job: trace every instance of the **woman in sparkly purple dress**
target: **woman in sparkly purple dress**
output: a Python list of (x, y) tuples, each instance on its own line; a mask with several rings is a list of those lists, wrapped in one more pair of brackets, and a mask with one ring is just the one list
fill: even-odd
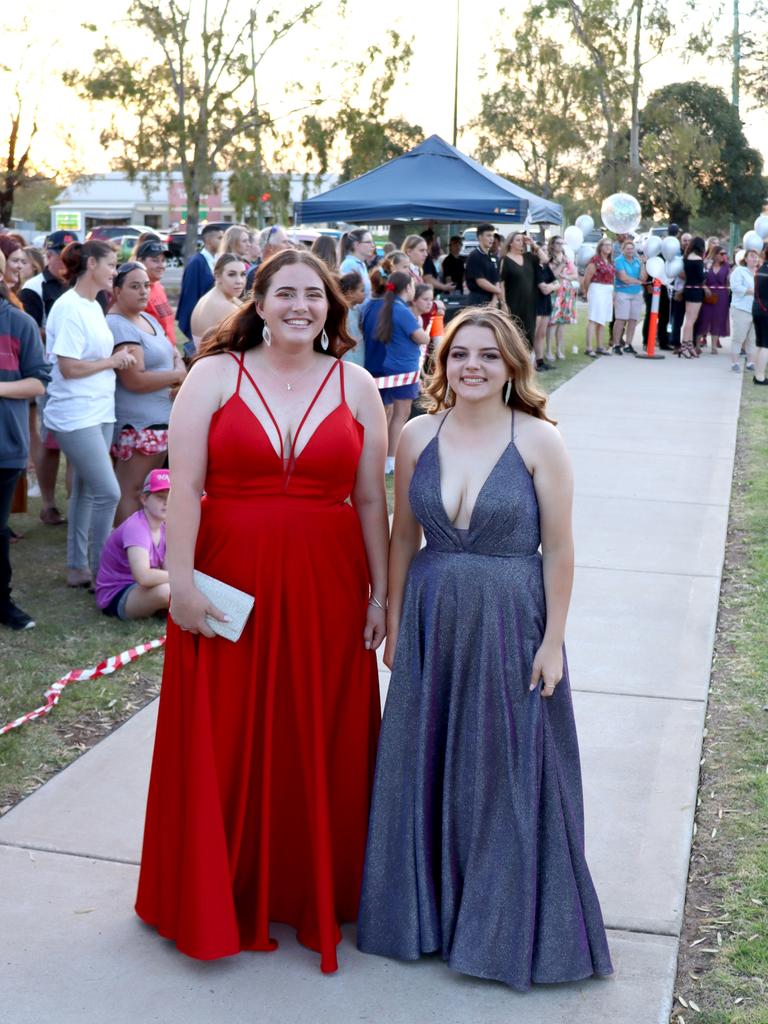
[(573, 569), (570, 465), (559, 435), (546, 414), (545, 396), (535, 388), (527, 343), (505, 312), (476, 306), (454, 318), (436, 355), (435, 373), (428, 389), (434, 415), (418, 417), (405, 426), (397, 455), (385, 662), (393, 667), (378, 754), (357, 939), (362, 951), (407, 960), (438, 952), (453, 970), (526, 989), (533, 983), (572, 981), (613, 972), (602, 917), (585, 858), (579, 756), (563, 642)]

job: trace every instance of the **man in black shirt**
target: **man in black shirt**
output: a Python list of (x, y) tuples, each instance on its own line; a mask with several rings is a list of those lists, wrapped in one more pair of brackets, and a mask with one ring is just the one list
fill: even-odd
[(473, 250), (467, 258), (465, 272), (467, 285), (470, 295), (469, 305), (479, 305), (490, 303), (496, 306), (503, 295), (502, 287), (499, 283), (499, 275), (497, 263), (490, 254), (494, 239), (494, 228), (492, 224), (484, 223), (477, 226), (478, 248)]
[(444, 282), (452, 281), (455, 291), (463, 292), (465, 269), (465, 259), (460, 255), (462, 246), (462, 239), (460, 235), (455, 235), (450, 238), (449, 245), (449, 252), (442, 261), (442, 276)]
[(33, 318), (43, 333), (52, 305), (69, 287), (64, 276), (64, 265), (60, 255), (64, 248), (72, 242), (77, 241), (77, 235), (68, 231), (60, 230), (49, 234), (44, 243), (46, 266), (42, 273), (28, 280), (19, 295), (25, 311)]

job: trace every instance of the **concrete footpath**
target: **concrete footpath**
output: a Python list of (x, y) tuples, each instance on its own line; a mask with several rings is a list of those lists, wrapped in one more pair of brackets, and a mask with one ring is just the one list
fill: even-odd
[(244, 954), (215, 964), (189, 961), (137, 920), (132, 913), (155, 712), (151, 705), (0, 820), (0, 868), (4, 882), (0, 956), (3, 966), (3, 1020), (11, 1024), (83, 1024), (108, 1019), (115, 1024), (183, 1021), (187, 1024), (344, 1024), (361, 1021), (384, 1024), (665, 1024), (669, 1016), (682, 916), (726, 530), (742, 377), (728, 371), (728, 357), (704, 355), (697, 361), (642, 362), (628, 356), (601, 359), (557, 390), (550, 404), (572, 456), (576, 482), (575, 524), (577, 573), (567, 641), (585, 784), (588, 855), (605, 916), (616, 972), (611, 980), (537, 988), (523, 996), (497, 984), (454, 975), (436, 958), (408, 965), (357, 953), (351, 925), (339, 950), (340, 972), (322, 977), (317, 955), (299, 947), (290, 928), (274, 927), (281, 948), (274, 954)]

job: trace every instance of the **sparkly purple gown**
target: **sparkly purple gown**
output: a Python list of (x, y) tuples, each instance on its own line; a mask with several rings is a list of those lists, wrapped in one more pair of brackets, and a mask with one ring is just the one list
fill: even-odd
[(602, 917), (584, 854), (583, 809), (578, 747), (567, 672), (550, 700), (528, 690), (533, 658), (544, 634), (545, 616), (538, 505), (531, 477), (512, 440), (482, 487), (467, 531), (455, 529), (444, 510), (440, 492), (439, 441), (436, 436), (421, 453), (410, 484), (410, 503), (425, 532), (427, 544), (412, 561), (407, 583), (398, 642), (380, 738), (358, 929), (358, 946), (365, 952), (407, 960), (437, 952), (455, 970), (526, 990), (532, 984), (571, 981), (613, 972)]

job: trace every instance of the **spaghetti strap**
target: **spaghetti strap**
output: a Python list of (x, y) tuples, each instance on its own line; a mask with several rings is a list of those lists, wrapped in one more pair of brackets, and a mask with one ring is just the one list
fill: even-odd
[(338, 359), (340, 379), (340, 392), (342, 405), (346, 403), (345, 391), (344, 374), (344, 365), (342, 360)]
[(442, 418), (436, 432), (435, 437), (438, 437), (448, 416), (452, 410), (450, 408), (446, 410), (445, 414)]
[(234, 394), (239, 394), (241, 380), (244, 369), (244, 360), (245, 352), (240, 353), (240, 358), (233, 352), (228, 350), (227, 354), (231, 356), (237, 362), (239, 367), (236, 386)]
[(336, 359), (320, 385), (313, 398), (306, 410), (293, 437), (288, 459), (287, 474), (289, 477), (292, 472), (296, 459), (296, 447), (300, 433), (305, 423), (337, 365), (341, 367), (341, 360)]

